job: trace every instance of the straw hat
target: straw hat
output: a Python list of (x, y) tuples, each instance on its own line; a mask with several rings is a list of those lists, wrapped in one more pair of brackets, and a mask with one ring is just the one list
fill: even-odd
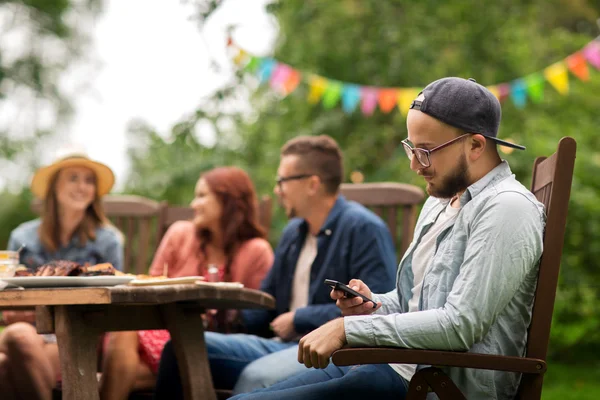
[(83, 152), (74, 152), (69, 154), (64, 155), (48, 166), (38, 169), (32, 178), (31, 187), (32, 193), (38, 198), (43, 199), (46, 197), (52, 177), (63, 168), (76, 166), (88, 168), (94, 172), (96, 176), (97, 193), (99, 197), (109, 193), (114, 184), (115, 178), (113, 171), (106, 165), (92, 160)]

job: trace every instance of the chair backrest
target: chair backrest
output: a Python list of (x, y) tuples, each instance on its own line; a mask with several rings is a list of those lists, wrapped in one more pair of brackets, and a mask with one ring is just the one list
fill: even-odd
[[(160, 232), (160, 238), (165, 234), (167, 230), (174, 222), (182, 220), (191, 220), (194, 214), (193, 209), (188, 206), (167, 206), (164, 211), (164, 215)], [(268, 237), (272, 219), (272, 198), (267, 195), (262, 197), (261, 196), (258, 207), (258, 217), (260, 225), (264, 228)]]
[[(538, 200), (544, 204), (547, 217), (543, 245), (543, 254), (540, 261), (538, 281), (536, 290), (531, 323), (529, 330), (527, 348), (527, 357), (545, 360), (547, 355), (552, 317), (557, 286), (560, 263), (563, 247), (567, 216), (576, 151), (576, 141), (570, 137), (565, 137), (560, 140), (556, 153), (549, 157), (539, 157), (534, 161), (531, 190)], [(541, 397), (543, 374), (538, 376), (524, 375), (520, 386), (519, 397), (523, 399), (532, 399)]]
[(124, 235), (125, 242), (124, 251), (124, 272), (139, 274), (146, 274), (155, 251), (161, 238), (161, 228), (163, 224), (166, 202), (158, 202), (144, 197), (129, 195), (111, 195), (104, 197), (103, 202), (106, 215)]
[[(382, 182), (383, 183), (341, 184), (341, 192), (347, 199), (355, 201), (371, 209), (382, 218), (386, 221), (395, 245), (401, 257), (407, 249), (413, 238), (414, 230), (417, 214), (417, 206), (424, 200), (425, 196), (424, 191), (420, 188), (416, 186), (407, 184)], [(398, 234), (398, 211), (402, 210), (402, 220), (400, 237)]]
[[(147, 273), (153, 255), (162, 235), (161, 231), (163, 224), (165, 202), (157, 202), (140, 196), (126, 195), (106, 195), (102, 200), (105, 214), (111, 221), (124, 235), (124, 272), (139, 274)], [(39, 214), (43, 205), (38, 199), (32, 203), (32, 209)]]

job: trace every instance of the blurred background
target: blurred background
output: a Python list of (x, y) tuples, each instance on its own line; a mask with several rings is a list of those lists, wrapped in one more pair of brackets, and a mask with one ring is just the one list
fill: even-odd
[[(550, 350), (551, 360), (544, 388), (544, 399), (597, 399), (600, 395), (600, 310), (597, 305), (600, 289), (600, 83), (600, 48), (588, 45), (600, 34), (600, 0), (498, 0), (494, 2), (457, 1), (353, 0), (320, 1), (216, 0), (179, 1), (155, 0), (0, 0), (0, 246), (6, 246), (9, 232), (21, 222), (31, 219), (29, 182), (33, 169), (50, 161), (64, 143), (80, 143), (92, 157), (108, 164), (118, 174), (115, 192), (140, 195), (172, 204), (189, 204), (199, 172), (217, 165), (238, 165), (250, 172), (260, 195), (272, 193), (281, 144), (297, 134), (327, 134), (336, 138), (345, 153), (346, 182), (400, 181), (425, 186), (410, 170), (399, 142), (407, 136), (402, 97), (443, 76), (471, 77), (497, 91), (502, 100), (503, 114), (500, 136), (528, 146), (525, 152), (503, 153), (520, 181), (529, 186), (534, 157), (553, 153), (560, 137), (570, 135), (579, 142)], [(277, 210), (270, 238), (274, 245), (286, 219)]]

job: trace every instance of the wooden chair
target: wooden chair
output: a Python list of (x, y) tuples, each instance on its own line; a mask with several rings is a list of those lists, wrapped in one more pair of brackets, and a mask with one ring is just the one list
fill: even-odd
[[(517, 398), (531, 400), (541, 398), (543, 375), (547, 369), (546, 358), (549, 340), (551, 323), (561, 258), (576, 150), (576, 141), (572, 138), (566, 137), (560, 140), (557, 152), (548, 158), (542, 157), (537, 158), (534, 163), (531, 189), (540, 202), (545, 204), (547, 216), (544, 240), (544, 252), (541, 259), (533, 309), (532, 319), (528, 334), (529, 338), (525, 357), (515, 357), (457, 352), (393, 348), (346, 348), (334, 352), (332, 359), (335, 364), (341, 366), (360, 364), (387, 363), (400, 363), (507, 371), (523, 373), (519, 388)], [(414, 375), (410, 383), (407, 399), (425, 399), (430, 388), (442, 399), (465, 399), (465, 397), (443, 371), (435, 367), (429, 367), (421, 370)]]
[[(371, 209), (386, 221), (394, 242), (400, 256), (402, 256), (412, 241), (416, 222), (417, 210), (417, 206), (424, 200), (425, 196), (424, 191), (420, 188), (413, 185), (398, 183), (386, 183), (341, 184), (341, 192), (347, 199), (355, 201)], [(398, 212), (401, 208), (402, 214), (402, 218), (400, 240), (398, 240)]]
[(164, 211), (166, 207), (166, 202), (158, 202), (144, 197), (129, 195), (111, 195), (104, 197), (103, 202), (106, 215), (124, 235), (124, 272), (139, 274), (146, 274), (155, 251), (162, 237), (161, 230), (164, 223)]

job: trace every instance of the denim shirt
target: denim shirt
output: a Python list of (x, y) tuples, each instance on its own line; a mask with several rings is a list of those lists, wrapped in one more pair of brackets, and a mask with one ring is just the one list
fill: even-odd
[[(374, 300), (383, 302), (383, 306), (374, 315), (345, 317), (346, 338), (350, 346), (390, 346), (408, 348), (460, 351), (511, 356), (524, 356), (539, 263), (542, 252), (545, 217), (543, 205), (513, 176), (505, 160), (481, 179), (470, 186), (460, 198), (461, 208), (453, 224), (439, 234), (437, 240), (435, 254), (425, 273), (418, 312), (408, 313), (408, 301), (412, 296), (413, 279), (412, 260), (415, 248), (449, 201), (431, 197), (426, 201), (416, 225), (415, 237), (400, 263), (395, 290), (381, 295), (374, 295)], [(521, 375), (509, 372), (445, 367), (445, 371), (469, 399), (514, 399)], [(437, 398), (434, 393), (428, 398)]]
[(100, 263), (110, 263), (118, 270), (123, 270), (123, 243), (122, 234), (115, 228), (109, 225), (96, 228), (96, 239), (87, 241), (84, 247), (80, 245), (78, 237), (74, 235), (69, 244), (60, 248), (55, 252), (50, 252), (42, 245), (38, 231), (41, 224), (40, 218), (22, 224), (12, 231), (8, 243), (8, 250), (17, 250), (23, 243), (25, 247), (20, 254), (20, 263), (30, 268), (34, 269), (52, 260), (65, 260), (72, 261), (82, 264), (88, 263), (92, 265)]
[[(294, 317), (294, 325), (296, 333), (303, 334), (309, 332), (330, 320), (342, 316), (340, 311), (330, 296), (331, 288), (324, 284), (324, 279), (331, 279), (346, 283), (353, 278), (359, 278), (378, 291), (385, 292), (393, 289), (396, 270), (396, 257), (393, 242), (387, 226), (379, 217), (361, 205), (352, 201), (348, 201), (340, 194), (317, 236), (317, 254), (311, 266), (308, 301), (308, 306), (296, 309)], [(261, 284), (261, 289), (275, 297), (276, 303), (275, 310), (243, 310), (242, 314), (248, 332), (264, 336), (270, 336), (269, 323), (277, 316), (289, 311), (293, 278), (297, 262), (308, 231), (308, 225), (305, 220), (297, 218), (291, 220), (285, 228), (275, 252), (275, 258), (272, 268)]]

